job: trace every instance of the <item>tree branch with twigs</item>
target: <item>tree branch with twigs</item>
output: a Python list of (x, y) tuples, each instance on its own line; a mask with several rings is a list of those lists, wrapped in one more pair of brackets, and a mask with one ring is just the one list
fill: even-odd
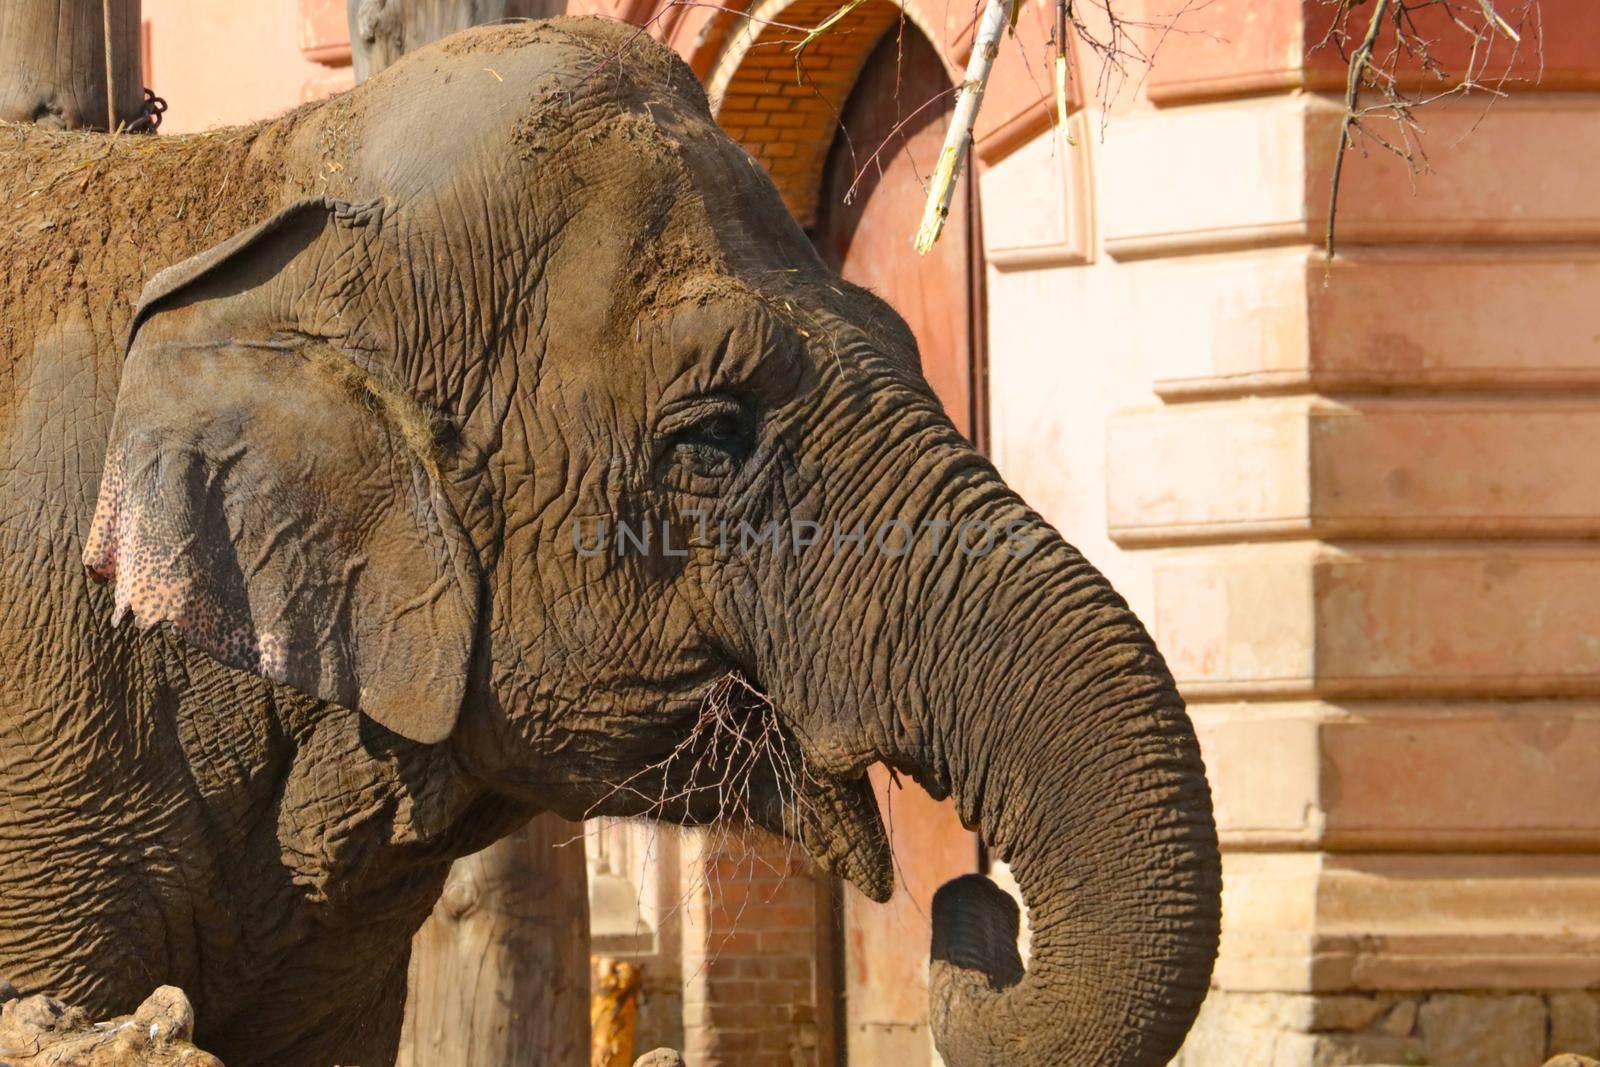
[[(1417, 109), (1449, 96), (1485, 93), (1492, 99), (1503, 97), (1528, 29), (1538, 36), (1539, 0), (1520, 0), (1514, 14), (1516, 25), (1495, 8), (1494, 0), (1317, 0), (1332, 11), (1328, 31), (1315, 48), (1335, 48), (1346, 64), (1347, 76), (1332, 172), (1324, 237), (1325, 254), (1331, 259), (1336, 251), (1338, 204), (1346, 156), (1364, 138), (1404, 161), (1413, 173), (1427, 169), (1427, 158), (1421, 143)], [(1440, 40), (1429, 37), (1418, 20), (1430, 16), (1440, 21), (1440, 29), (1457, 33), (1468, 44), (1467, 57), (1460, 70), (1452, 71), (1436, 56)], [(1496, 43), (1507, 43), (1510, 52), (1501, 63), (1497, 58)], [(1376, 126), (1381, 120), (1391, 123), (1395, 131), (1385, 136)], [(1371, 4), (1370, 14), (1360, 10)]]
[[(1482, 93), (1501, 98), (1525, 47), (1539, 47), (1539, 0), (1516, 0), (1502, 12), (1493, 0), (1305, 0), (1307, 18), (1320, 7), (1329, 18), (1326, 33), (1309, 51), (1333, 48), (1345, 62), (1346, 80), (1324, 237), (1327, 255), (1334, 255), (1340, 189), (1348, 150), (1367, 140), (1402, 159), (1414, 173), (1427, 169), (1416, 110), (1449, 96)], [(915, 240), (918, 252), (926, 253), (938, 238), (973, 137), (981, 103), (1007, 25), (1014, 25), (1018, 0), (983, 0), (979, 28)], [(1150, 24), (1130, 22), (1118, 8), (1118, 0), (1091, 0), (1105, 26), (1098, 33), (1079, 17), (1074, 0), (1057, 0), (1055, 78), (1057, 122), (1065, 127), (1069, 31), (1102, 61), (1099, 94), (1103, 102), (1115, 93), (1107, 79), (1122, 79), (1132, 68), (1152, 65), (1155, 48), (1146, 51), (1130, 28), (1151, 28)], [(1438, 55), (1448, 36), (1453, 47), (1466, 42), (1466, 57), (1453, 71)], [(1157, 27), (1162, 33), (1173, 29), (1178, 18), (1200, 4), (1186, 3), (1168, 22)], [(1379, 132), (1384, 120), (1393, 124), (1396, 132)]]
[[(914, 242), (918, 252), (926, 255), (941, 234), (955, 190), (971, 147), (976, 121), (987, 84), (1006, 29), (1014, 29), (1022, 0), (984, 0), (970, 57), (959, 90), (954, 112), (932, 177), (924, 212)], [(1148, 67), (1152, 58), (1129, 30), (1150, 25), (1125, 18), (1113, 0), (1090, 0), (1099, 11), (1105, 26), (1097, 31), (1083, 20), (1073, 0), (1057, 0), (1055, 29), (1054, 100), (1058, 123), (1063, 130), (1067, 119), (1068, 39), (1069, 31), (1102, 60), (1100, 92), (1105, 98), (1114, 95), (1116, 84), (1134, 67)]]

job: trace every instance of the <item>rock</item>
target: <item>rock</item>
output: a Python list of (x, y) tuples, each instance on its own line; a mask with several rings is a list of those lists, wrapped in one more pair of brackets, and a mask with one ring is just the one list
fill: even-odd
[(190, 1003), (180, 988), (161, 986), (139, 1006), (134, 1014), (91, 1025), (86, 1013), (49, 996), (39, 995), (19, 998), (9, 986), (12, 995), (0, 1009), (0, 1061), (8, 1067), (222, 1067), (221, 1061), (190, 1044), (195, 1017)]
[(680, 1053), (667, 1048), (658, 1048), (638, 1058), (635, 1062), (634, 1067), (687, 1067)]
[(1549, 1047), (1552, 1052), (1585, 1056), (1600, 1056), (1600, 1003), (1592, 994), (1584, 992), (1568, 992), (1549, 995), (1550, 1036)]
[(194, 1020), (193, 1008), (182, 990), (174, 986), (160, 986), (135, 1011), (133, 1019), (151, 1031), (153, 1035), (163, 1035), (173, 1040), (188, 1041), (192, 1039)]
[(1334, 996), (1330, 997), (1309, 998), (1312, 1014), (1309, 1030), (1313, 1032), (1344, 1031), (1359, 1031), (1367, 1028), (1385, 1012), (1393, 1002), (1386, 998), (1355, 996)]
[(0, 1011), (0, 1030), (8, 1026), (20, 1032), (53, 1032), (72, 1029), (86, 1021), (79, 1017), (83, 1013), (75, 1013), (59, 1000), (43, 995), (34, 995), (8, 1001)]
[(1398, 1003), (1388, 1014), (1379, 1025), (1379, 1029), (1388, 1036), (1401, 1037), (1409, 1036), (1414, 1032), (1418, 1011), (1417, 1002), (1406, 1000)]
[(1600, 1062), (1585, 1056), (1570, 1054), (1562, 1054), (1547, 1061), (1543, 1067), (1600, 1067)]
[(1428, 1063), (1441, 1067), (1520, 1067), (1541, 1062), (1545, 1053), (1547, 1014), (1543, 1000), (1535, 996), (1480, 996), (1442, 993), (1428, 998), (1418, 1012), (1418, 1027)]

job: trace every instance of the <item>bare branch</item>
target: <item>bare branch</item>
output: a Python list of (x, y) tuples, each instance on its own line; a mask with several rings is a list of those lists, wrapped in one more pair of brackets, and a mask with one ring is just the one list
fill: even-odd
[(921, 222), (915, 238), (915, 247), (919, 254), (926, 254), (941, 235), (955, 188), (971, 146), (973, 128), (994, 61), (998, 53), (1001, 35), (1009, 21), (1015, 6), (1015, 0), (986, 0), (979, 26), (948, 131), (936, 165)]
[[(1346, 61), (1347, 79), (1331, 177), (1324, 246), (1328, 259), (1335, 255), (1337, 214), (1346, 153), (1364, 139), (1405, 161), (1413, 175), (1428, 168), (1416, 111), (1448, 96), (1484, 93), (1493, 101), (1505, 95), (1504, 86), (1514, 72), (1524, 31), (1496, 10), (1493, 0), (1376, 0), (1359, 39), (1350, 34), (1352, 16), (1369, 0), (1318, 0), (1333, 9), (1327, 34), (1315, 48), (1334, 47)], [(1440, 42), (1426, 37), (1418, 18), (1425, 13), (1438, 17), (1449, 29), (1462, 35), (1468, 45), (1465, 63), (1458, 71), (1449, 70), (1433, 51)], [(1486, 78), (1495, 61), (1494, 44), (1501, 39), (1511, 42), (1511, 51), (1496, 77)], [(1522, 0), (1517, 16), (1519, 23), (1538, 25), (1538, 0)], [(1380, 136), (1372, 126), (1378, 119), (1393, 122), (1399, 132), (1393, 137)], [(1415, 86), (1417, 77), (1441, 86), (1432, 91)], [(1379, 102), (1363, 106), (1362, 94), (1376, 93)], [(1393, 35), (1388, 48), (1379, 48), (1386, 30)]]
[(1332, 174), (1330, 198), (1325, 236), (1325, 247), (1329, 258), (1333, 256), (1338, 196), (1346, 151), (1350, 145), (1352, 129), (1358, 121), (1356, 111), (1360, 92), (1388, 7), (1389, 0), (1377, 0), (1365, 36), (1350, 61), (1345, 100), (1346, 109), (1339, 126), (1339, 145)]

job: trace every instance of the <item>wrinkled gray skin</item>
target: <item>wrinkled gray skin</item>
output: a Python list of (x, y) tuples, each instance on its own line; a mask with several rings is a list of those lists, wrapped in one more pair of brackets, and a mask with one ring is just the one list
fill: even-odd
[[(10, 675), (0, 695), (0, 974), (106, 1014), (131, 1009), (155, 984), (179, 984), (195, 998), (199, 1042), (231, 1063), (387, 1063), (397, 1043), (409, 935), (426, 916), (450, 862), (545, 810), (710, 820), (719, 801), (692, 769), (701, 755), (719, 769), (738, 739), (694, 729), (709, 693), (736, 671), (772, 698), (730, 701), (732, 731), (776, 746), (744, 790), (751, 814), (881, 900), (893, 875), (863, 772), (881, 760), (945, 797), (1016, 872), (1030, 907), (1034, 954), (1024, 974), (1009, 943), (1015, 910), (982, 879), (954, 883), (937, 901), (933, 1010), (938, 1042), (951, 1066), (1163, 1064), (1181, 1041), (1206, 988), (1217, 937), (1219, 874), (1208, 792), (1191, 727), (1160, 655), (1105, 579), (1024, 505), (951, 426), (919, 372), (915, 344), (889, 307), (826, 272), (757, 165), (718, 131), (687, 68), (648, 40), (600, 21), (470, 31), (405, 59), (357, 91), (252, 132), (276, 216), (223, 243), (194, 209), (95, 246), (119, 310), (131, 299), (116, 271), (149, 277), (152, 241), (198, 253), (147, 284), (125, 348), (126, 311), (67, 327), (28, 322), (0, 380), (0, 658)], [(716, 530), (804, 521), (872, 530), (887, 520), (1018, 527), (1028, 550), (967, 556), (924, 535), (910, 554), (771, 544), (719, 553)], [(581, 555), (571, 525), (603, 517), (674, 523), (672, 549)], [(148, 178), (156, 157), (118, 148)]]

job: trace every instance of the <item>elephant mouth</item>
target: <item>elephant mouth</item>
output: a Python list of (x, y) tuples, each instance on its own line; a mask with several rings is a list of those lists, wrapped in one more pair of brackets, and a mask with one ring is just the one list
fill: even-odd
[[(893, 861), (887, 834), (866, 775), (842, 777), (823, 770), (757, 683), (731, 671), (709, 685), (692, 728), (666, 757), (638, 777), (660, 791), (642, 813), (690, 825), (752, 825), (798, 843), (820, 869), (847, 880), (873, 901), (886, 902), (894, 889)], [(634, 796), (645, 795), (635, 786)]]
[(870, 899), (880, 903), (888, 901), (894, 889), (892, 853), (871, 787), (866, 778), (840, 779), (818, 774), (798, 786), (799, 802), (786, 806), (781, 827), (757, 819), (757, 823), (797, 841), (820, 868), (848, 881)]

